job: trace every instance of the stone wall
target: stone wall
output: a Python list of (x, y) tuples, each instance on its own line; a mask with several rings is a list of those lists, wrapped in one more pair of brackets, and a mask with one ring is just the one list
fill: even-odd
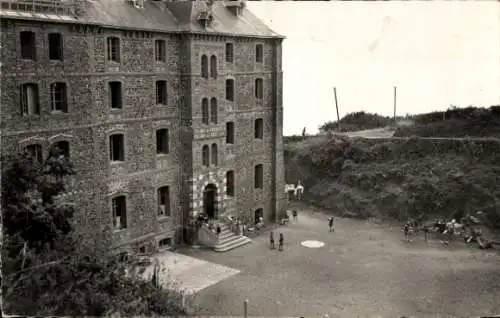
[[(1, 153), (14, 152), (34, 143), (40, 143), (46, 152), (52, 143), (63, 140), (70, 142), (70, 151), (77, 173), (70, 181), (66, 200), (77, 204), (77, 222), (83, 226), (106, 229), (112, 225), (111, 199), (119, 194), (127, 197), (127, 228), (111, 233), (109, 245), (121, 249), (138, 249), (142, 246), (154, 246), (159, 239), (166, 237), (180, 239), (179, 230), (193, 212), (201, 212), (200, 200), (204, 186), (210, 182), (218, 186), (219, 214), (240, 215), (252, 221), (255, 209), (263, 208), (267, 219), (271, 221), (276, 210), (281, 208), (280, 198), (284, 184), (282, 146), (282, 85), (280, 44), (272, 40), (160, 34), (149, 32), (137, 32), (12, 20), (2, 22), (2, 90), (0, 126), (2, 132)], [(36, 82), (39, 86), (41, 115), (21, 117), (19, 85), (28, 82)], [(55, 114), (50, 111), (50, 83), (57, 80), (68, 84), (68, 113)], [(23, 29), (36, 31), (37, 61), (27, 61), (19, 58), (19, 33)], [(125, 137), (125, 162), (109, 163), (109, 135), (121, 132)], [(201, 100), (205, 97), (218, 99), (218, 123), (206, 125), (201, 122)], [(48, 32), (60, 32), (63, 37), (63, 61), (48, 61)], [(158, 218), (157, 187), (170, 186), (171, 217)], [(217, 79), (201, 79), (201, 54), (217, 55)], [(123, 91), (123, 109), (110, 110), (108, 81), (121, 81)], [(109, 35), (120, 38), (121, 63), (108, 62), (106, 56), (106, 39)], [(218, 144), (218, 163), (208, 168), (201, 165), (201, 147), (213, 143)], [(169, 155), (156, 155), (155, 130), (166, 127), (169, 132)], [(168, 105), (155, 105), (155, 80), (166, 80), (168, 84)], [(154, 39), (164, 39), (167, 44), (167, 62), (159, 63), (154, 60)], [(264, 189), (254, 189), (254, 167), (258, 164), (264, 164)], [(235, 197), (227, 197), (225, 174), (227, 170), (235, 170)], [(235, 102), (226, 101), (225, 78), (235, 79)], [(229, 120), (235, 123), (235, 145), (226, 144), (226, 124)], [(264, 97), (261, 101), (254, 97), (254, 84), (256, 77), (264, 80)], [(263, 140), (254, 139), (254, 120), (262, 117), (264, 124)], [(225, 62), (225, 42), (234, 43), (234, 63)], [(255, 63), (255, 44), (264, 45), (264, 63)]]
[[(275, 221), (272, 216), (274, 209), (272, 201), (273, 185), (271, 181), (274, 172), (272, 158), (273, 140), (273, 110), (276, 106), (273, 102), (273, 88), (273, 73), (277, 66), (273, 53), (275, 45), (271, 40), (255, 39), (214, 38), (206, 36), (197, 36), (191, 40), (192, 86), (191, 96), (192, 102), (192, 113), (194, 133), (193, 150), (194, 183), (192, 196), (194, 204), (191, 212), (196, 214), (203, 211), (202, 201), (204, 185), (208, 182), (219, 185), (219, 215), (230, 215), (237, 216), (253, 221), (254, 210), (263, 208), (265, 218), (269, 221)], [(201, 100), (205, 98), (210, 99), (214, 96), (218, 100), (218, 124), (202, 124)], [(203, 55), (217, 55), (217, 78), (201, 78), (201, 56)], [(213, 143), (218, 144), (218, 165), (207, 167), (202, 166), (202, 147)], [(225, 194), (226, 182), (220, 183), (221, 178), (225, 180), (225, 173), (229, 170), (235, 170), (235, 194), (232, 198)], [(263, 163), (264, 171), (264, 189), (254, 189), (254, 166)], [(225, 83), (226, 79), (235, 79), (235, 102), (226, 100), (226, 92)], [(254, 138), (254, 121), (262, 117), (264, 124), (264, 135), (262, 140)], [(262, 101), (255, 98), (255, 78), (262, 78), (264, 82), (264, 95)], [(226, 122), (234, 122), (235, 139), (233, 144), (226, 144)], [(233, 44), (234, 52), (234, 62), (225, 62), (225, 45), (229, 42)], [(263, 63), (255, 62), (255, 48), (257, 44), (262, 44), (264, 48)], [(213, 177), (208, 176), (211, 172)]]

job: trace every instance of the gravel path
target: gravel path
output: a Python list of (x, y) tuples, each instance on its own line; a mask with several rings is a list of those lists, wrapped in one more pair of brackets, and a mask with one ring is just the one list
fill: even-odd
[[(268, 249), (268, 232), (256, 237), (250, 245), (224, 253), (217, 253), (206, 250), (185, 250), (179, 252), (241, 270), (238, 274), (200, 291), (195, 299), (200, 315), (243, 316), (243, 300), (249, 298), (249, 316), (289, 316), (324, 317), (326, 313), (331, 317), (416, 317), (461, 316), (476, 316), (500, 313), (500, 253), (496, 251), (483, 251), (476, 248), (468, 248), (459, 242), (448, 248), (441, 246), (438, 240), (432, 240), (427, 246), (421, 236), (409, 244), (402, 241), (401, 229), (369, 222), (336, 218), (334, 234), (328, 232), (326, 217), (322, 212), (300, 210), (298, 222), (275, 230), (284, 233), (285, 252)], [(317, 240), (327, 243), (321, 248), (309, 248), (299, 245), (302, 240)]]

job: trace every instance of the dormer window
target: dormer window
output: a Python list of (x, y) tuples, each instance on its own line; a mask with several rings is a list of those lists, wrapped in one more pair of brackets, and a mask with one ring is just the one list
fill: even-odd
[(213, 21), (213, 17), (211, 13), (207, 11), (201, 11), (199, 14), (197, 19), (204, 28), (208, 27), (211, 23)]
[(235, 16), (237, 16), (241, 15), (245, 5), (243, 0), (226, 0), (225, 3), (226, 8), (232, 12)]

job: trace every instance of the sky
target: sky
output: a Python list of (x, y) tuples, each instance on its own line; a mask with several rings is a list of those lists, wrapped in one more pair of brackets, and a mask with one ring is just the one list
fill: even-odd
[(336, 87), (340, 118), (349, 112), (362, 111), (392, 116), (394, 107), (394, 86), (397, 86), (396, 115), (413, 114), (447, 109), (451, 105), (460, 107), (500, 105), (500, 2), (488, 1), (364, 2), (248, 1), (248, 8), (275, 31), (286, 37), (283, 44), (284, 98), (284, 135), (299, 134), (305, 126), (308, 133), (315, 133), (320, 125), (329, 120), (336, 120), (336, 114), (333, 87)]

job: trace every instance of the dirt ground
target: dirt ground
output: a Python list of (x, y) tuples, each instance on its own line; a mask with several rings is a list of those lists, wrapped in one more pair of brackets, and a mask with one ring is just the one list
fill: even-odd
[[(243, 315), (244, 298), (249, 298), (248, 316), (279, 316), (334, 317), (425, 317), (474, 316), (500, 314), (500, 252), (491, 250), (486, 251), (464, 246), (459, 240), (450, 247), (443, 247), (438, 238), (433, 239), (426, 245), (422, 236), (415, 237), (411, 243), (404, 242), (400, 228), (374, 222), (335, 218), (335, 233), (329, 233), (325, 213), (311, 208), (299, 209), (299, 221), (274, 230), (284, 234), (285, 249), (282, 253), (268, 248), (268, 232), (256, 237), (251, 244), (225, 253), (216, 253), (212, 251), (187, 249), (179, 252), (240, 270), (238, 274), (200, 291), (195, 300), (199, 315), (237, 316)], [(308, 248), (300, 245), (303, 240), (316, 240), (324, 242), (326, 246), (319, 248)]]

